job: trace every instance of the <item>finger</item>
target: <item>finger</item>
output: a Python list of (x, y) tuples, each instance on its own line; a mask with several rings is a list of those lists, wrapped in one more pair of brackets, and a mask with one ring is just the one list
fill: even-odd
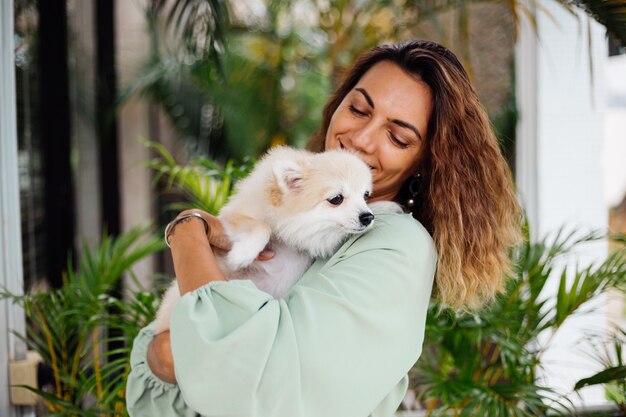
[(179, 215), (194, 213), (200, 214), (209, 224), (208, 240), (211, 245), (217, 248), (228, 252), (232, 247), (232, 243), (228, 237), (220, 220), (216, 217), (205, 211), (198, 209), (191, 209), (181, 212)]
[(209, 223), (209, 234), (208, 238), (211, 245), (220, 249), (227, 251), (231, 249), (232, 243), (228, 237), (223, 226), (223, 225), (217, 217), (209, 215), (207, 219)]
[(271, 250), (266, 249), (259, 253), (256, 260), (265, 261), (269, 260), (273, 258), (275, 254), (275, 252)]

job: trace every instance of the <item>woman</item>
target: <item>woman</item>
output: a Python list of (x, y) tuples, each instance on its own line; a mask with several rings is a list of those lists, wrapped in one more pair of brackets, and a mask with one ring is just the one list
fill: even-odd
[[(414, 41), (399, 45), (377, 47), (360, 58), (326, 105), (322, 126), (309, 145), (315, 151), (344, 148), (356, 151), (371, 168), (375, 185), (370, 201), (394, 200), (404, 205), (410, 214), (380, 214), (371, 232), (349, 239), (332, 258), (317, 260), (284, 300), (274, 300), (246, 281), (223, 281), (201, 220), (191, 216), (177, 223), (170, 238), (177, 279), (183, 296), (172, 317), (171, 336), (165, 332), (154, 338), (150, 330), (145, 328), (135, 341), (127, 392), (127, 405), (132, 416), (189, 416), (198, 414), (221, 416), (341, 417), (392, 416), (402, 399), (408, 385), (407, 373), (421, 353), (426, 313), (433, 283), (436, 296), (444, 303), (455, 308), (474, 309), (500, 291), (509, 268), (507, 249), (519, 239), (519, 211), (509, 174), (486, 115), (459, 61), (450, 51), (432, 42)], [(198, 213), (211, 222), (211, 243), (223, 247), (220, 225), (205, 213)]]

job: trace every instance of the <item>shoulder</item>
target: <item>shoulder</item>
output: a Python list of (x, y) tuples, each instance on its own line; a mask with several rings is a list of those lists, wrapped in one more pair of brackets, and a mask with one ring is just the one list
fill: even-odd
[(340, 248), (339, 252), (347, 252), (360, 251), (372, 249), (392, 249), (404, 251), (413, 251), (417, 249), (422, 249), (435, 254), (435, 246), (432, 238), (422, 224), (413, 218), (410, 214), (402, 213), (381, 213), (376, 215), (375, 223), (371, 230), (363, 234), (352, 237)]
[(323, 261), (325, 269), (341, 264), (367, 264), (376, 269), (388, 269), (391, 264), (408, 271), (415, 269), (420, 269), (426, 266), (434, 271), (437, 255), (433, 240), (425, 228), (409, 214), (399, 213), (383, 213), (377, 214), (374, 226), (365, 233), (351, 237), (338, 250), (330, 259)]
[(372, 299), (385, 298), (391, 300), (406, 300), (406, 305), (414, 303), (416, 299), (422, 300), (418, 305), (428, 304), (436, 267), (437, 255), (433, 241), (424, 227), (409, 214), (385, 213), (376, 216), (376, 223), (367, 233), (351, 237), (330, 259), (318, 259), (300, 280), (297, 286), (302, 292), (306, 288), (313, 288), (335, 294), (358, 298), (358, 294), (367, 294), (368, 304)]

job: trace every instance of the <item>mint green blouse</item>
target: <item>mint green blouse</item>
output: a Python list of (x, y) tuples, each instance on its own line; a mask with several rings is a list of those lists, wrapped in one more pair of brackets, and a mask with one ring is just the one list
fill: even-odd
[(377, 214), (375, 226), (365, 234), (352, 237), (329, 259), (317, 260), (284, 299), (278, 300), (259, 290), (248, 280), (212, 282), (182, 297), (175, 307), (171, 321), (171, 336), (177, 384), (164, 383), (151, 372), (146, 360), (147, 347), (153, 336), (149, 326), (141, 331), (134, 343), (131, 359), (132, 370), (128, 378), (126, 395), (128, 411), (132, 417), (207, 416), (226, 417), (388, 417), (393, 415), (402, 400), (408, 385), (407, 373), (421, 354), (426, 316), (436, 264), (436, 252), (432, 239), (424, 228), (408, 214)]

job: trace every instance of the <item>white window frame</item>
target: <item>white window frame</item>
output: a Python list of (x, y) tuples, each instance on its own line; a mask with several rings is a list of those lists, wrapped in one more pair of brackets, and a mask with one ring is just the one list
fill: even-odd
[[(13, 0), (1, 0), (0, 5), (0, 179), (0, 285), (15, 293), (23, 293), (23, 277), (21, 241), (17, 152), (16, 103), (14, 55), (14, 29)], [(0, 302), (0, 416), (13, 417), (35, 416), (33, 407), (21, 407), (13, 406), (10, 401), (9, 361), (24, 359), (26, 354), (26, 345), (13, 335), (13, 331), (24, 334), (25, 330), (25, 319), (23, 310), (6, 300)]]

